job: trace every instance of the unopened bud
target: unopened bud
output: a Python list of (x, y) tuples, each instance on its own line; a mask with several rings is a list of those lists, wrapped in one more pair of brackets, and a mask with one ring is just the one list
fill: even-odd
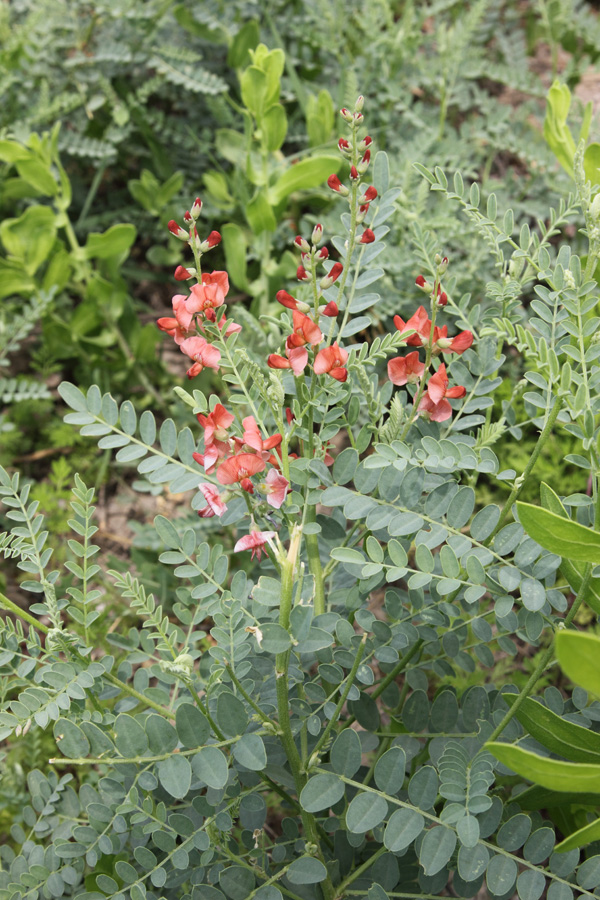
[(310, 250), (310, 246), (307, 240), (301, 236), (297, 236), (294, 241), (295, 245), (298, 246), (303, 253), (308, 253)]
[(202, 253), (204, 253), (211, 249), (220, 243), (222, 239), (220, 233), (216, 231), (212, 231), (204, 242), (201, 243), (199, 248)]
[(197, 197), (194, 202), (191, 208), (191, 214), (194, 219), (196, 219), (199, 217), (202, 207), (202, 203), (201, 199)]
[(448, 299), (447, 295), (445, 292), (441, 291), (438, 289), (438, 295), (437, 302), (439, 306), (443, 306), (447, 305)]
[(329, 252), (327, 248), (328, 247), (323, 247), (318, 251), (317, 256), (320, 260), (326, 260), (329, 256)]
[(366, 228), (362, 234), (360, 239), (360, 243), (364, 243), (365, 244), (374, 242), (376, 239), (374, 232), (370, 228)]
[(352, 122), (353, 118), (353, 116), (351, 112), (346, 108), (342, 108), (340, 111), (340, 115), (348, 122)]
[(190, 225), (194, 221), (190, 212), (186, 210), (183, 216), (183, 219), (186, 224)]
[(358, 170), (362, 175), (366, 172), (370, 163), (371, 154), (369, 149), (367, 149), (358, 164)]
[(312, 232), (311, 238), (311, 242), (314, 246), (318, 246), (321, 241), (323, 237), (323, 229), (322, 225), (318, 223), (315, 226)]
[(369, 186), (365, 192), (359, 200), (361, 204), (367, 203), (373, 201), (377, 196), (377, 189), (373, 186)]
[(185, 268), (181, 265), (176, 268), (174, 275), (176, 280), (181, 281), (188, 280), (196, 275), (196, 269), (192, 267), (190, 268)]
[(320, 286), (322, 290), (325, 290), (332, 286), (339, 277), (343, 270), (343, 265), (339, 262), (334, 263), (327, 276), (324, 277), (320, 282)]
[(341, 183), (337, 175), (333, 174), (327, 179), (327, 184), (331, 190), (339, 193), (343, 196), (349, 196), (349, 191), (347, 187)]
[(355, 112), (361, 112), (364, 106), (364, 96), (360, 95), (356, 100), (354, 108)]
[(360, 125), (363, 121), (363, 116), (361, 112), (355, 112), (353, 116), (353, 120), (356, 125)]
[(189, 239), (189, 233), (182, 228), (175, 220), (171, 220), (168, 224), (168, 228), (172, 235), (181, 240), (187, 242)]
[(329, 317), (335, 317), (338, 315), (339, 309), (335, 301), (330, 301), (321, 311), (320, 309), (320, 314)]
[(306, 282), (310, 281), (310, 276), (307, 272), (304, 266), (299, 265), (296, 272), (296, 276), (299, 281)]
[(338, 141), (338, 146), (339, 150), (343, 153), (347, 153), (351, 152), (351, 145), (348, 140), (344, 138), (340, 138)]
[(415, 284), (425, 293), (430, 293), (432, 289), (430, 284), (426, 280), (423, 275), (419, 275), (415, 280)]
[(350, 170), (350, 177), (352, 181), (357, 181), (360, 177), (359, 173), (356, 167), (353, 165)]

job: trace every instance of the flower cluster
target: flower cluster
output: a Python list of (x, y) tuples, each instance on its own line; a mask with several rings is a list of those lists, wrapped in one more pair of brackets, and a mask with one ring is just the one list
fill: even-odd
[[(422, 304), (406, 322), (398, 314), (394, 318), (394, 323), (401, 336), (406, 335), (406, 344), (411, 347), (424, 348), (426, 352), (426, 361), (421, 362), (417, 349), (403, 357), (399, 356), (388, 361), (388, 376), (393, 385), (402, 386), (408, 384), (418, 385), (414, 400), (417, 413), (437, 422), (445, 421), (452, 416), (452, 408), (447, 399), (464, 397), (466, 393), (464, 386), (449, 387), (445, 364), (441, 363), (437, 371), (425, 382), (432, 359), (441, 354), (455, 354), (460, 355), (472, 346), (474, 336), (470, 330), (463, 331), (452, 338), (448, 337), (448, 329), (446, 325), (438, 327), (430, 317)], [(435, 287), (428, 283), (422, 275), (417, 277), (416, 284), (419, 288), (430, 295), (433, 310), (448, 303), (448, 296), (441, 288), (439, 277), (447, 268), (448, 258), (439, 259)]]
[(219, 336), (225, 338), (232, 333), (241, 331), (241, 326), (231, 323), (225, 328), (227, 317), (223, 314), (218, 320), (216, 310), (223, 306), (229, 287), (228, 274), (222, 270), (209, 273), (201, 273), (201, 257), (221, 241), (220, 233), (212, 231), (206, 240), (200, 241), (196, 225), (202, 206), (201, 200), (197, 197), (190, 210), (184, 214), (184, 222), (189, 226), (187, 231), (173, 220), (168, 223), (168, 229), (174, 236), (188, 244), (194, 255), (196, 266), (187, 268), (178, 266), (175, 272), (175, 279), (181, 281), (196, 278), (198, 282), (192, 286), (189, 295), (177, 294), (172, 298), (173, 316), (160, 318), (157, 323), (159, 329), (171, 336), (184, 354), (192, 360), (193, 364), (187, 371), (188, 378), (196, 377), (205, 367), (218, 371), (221, 355), (219, 349), (206, 340), (206, 324), (211, 323), (216, 327)]

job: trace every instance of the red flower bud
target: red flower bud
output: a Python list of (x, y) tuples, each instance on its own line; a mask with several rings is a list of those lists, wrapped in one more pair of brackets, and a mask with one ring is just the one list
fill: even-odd
[(372, 142), (372, 138), (368, 135), (366, 136), (365, 136), (362, 142), (367, 148)]
[(338, 142), (338, 147), (342, 152), (350, 150), (350, 146), (349, 142), (345, 139), (344, 138), (340, 138)]
[(181, 281), (191, 278), (196, 274), (195, 268), (187, 269), (182, 266), (178, 266), (175, 271), (174, 276), (176, 280)]
[(343, 270), (343, 266), (341, 262), (336, 262), (332, 267), (329, 273), (328, 277), (334, 282), (338, 279), (341, 274)]
[(202, 203), (201, 199), (197, 197), (194, 202), (191, 209), (191, 214), (194, 219), (196, 219), (199, 217), (202, 207)]
[(369, 186), (365, 192), (364, 196), (366, 201), (372, 201), (377, 197), (378, 193), (374, 186)]
[(193, 221), (192, 215), (189, 211), (185, 211), (184, 216), (183, 214), (183, 219), (186, 224), (191, 224)]
[(300, 248), (303, 253), (308, 253), (310, 250), (310, 246), (308, 242), (301, 236), (297, 236), (293, 242)]
[(295, 418), (293, 414), (291, 409), (288, 407), (285, 408), (285, 413), (286, 419), (289, 425), (291, 426), (292, 422)]
[(321, 315), (329, 317), (335, 317), (338, 315), (339, 309), (337, 305), (334, 301), (330, 301), (322, 310), (320, 310)]
[(371, 243), (375, 241), (375, 237), (374, 233), (370, 228), (366, 228), (361, 236), (360, 243)]
[(447, 294), (444, 292), (438, 292), (438, 297), (437, 302), (439, 306), (443, 306), (447, 305), (448, 299)]
[(222, 238), (219, 232), (215, 231), (211, 231), (206, 241), (210, 249), (211, 248), (217, 245), (221, 242)]
[(333, 174), (328, 178), (327, 183), (330, 189), (339, 193), (343, 196), (347, 196), (349, 193), (348, 188), (343, 185), (340, 181), (337, 175)]
[(364, 154), (363, 159), (362, 157), (362, 162), (365, 166), (369, 164), (371, 156), (371, 153), (369, 149), (367, 149)]
[(351, 180), (355, 181), (359, 179), (359, 174), (356, 167), (353, 165), (350, 170), (350, 176)]
[(307, 282), (310, 281), (310, 277), (303, 265), (299, 265), (296, 272), (296, 276), (299, 281)]
[(421, 288), (426, 287), (427, 283), (423, 275), (419, 275), (415, 280), (415, 284)]
[(168, 229), (174, 236), (183, 241), (189, 241), (189, 235), (175, 220), (171, 220), (168, 224)]
[(323, 235), (323, 229), (322, 225), (318, 223), (314, 228), (311, 237), (311, 241), (314, 246), (318, 246), (318, 245), (322, 239)]
[(324, 260), (328, 258), (329, 256), (329, 252), (327, 248), (328, 247), (324, 247), (318, 252), (317, 257), (318, 255), (319, 259)]

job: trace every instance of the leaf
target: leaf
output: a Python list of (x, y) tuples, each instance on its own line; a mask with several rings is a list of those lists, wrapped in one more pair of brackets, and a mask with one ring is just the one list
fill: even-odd
[(277, 223), (272, 208), (267, 199), (262, 188), (259, 188), (254, 196), (245, 206), (245, 215), (252, 232), (257, 236), (261, 234), (265, 231), (272, 232), (276, 231)]
[(330, 763), (335, 772), (348, 778), (352, 778), (360, 767), (362, 756), (362, 746), (360, 740), (356, 731), (351, 728), (347, 728), (340, 732), (333, 745), (330, 752)]
[(386, 794), (393, 795), (397, 793), (401, 789), (405, 779), (406, 759), (406, 754), (403, 748), (399, 747), (390, 747), (378, 760), (375, 766), (374, 773), (374, 779), (379, 789)]
[(567, 85), (555, 81), (548, 92), (546, 112), (544, 123), (544, 138), (561, 165), (569, 175), (573, 178), (573, 163), (575, 151), (575, 143), (570, 130), (567, 125), (567, 118), (571, 102), (571, 93)]
[(421, 833), (425, 826), (425, 821), (422, 815), (415, 810), (409, 809), (398, 809), (391, 816), (384, 832), (383, 842), (386, 848), (392, 852), (397, 853), (407, 848)]
[(515, 883), (518, 871), (517, 864), (513, 859), (499, 855), (495, 855), (488, 865), (486, 873), (486, 880), (489, 891), (498, 896), (502, 896), (507, 895)]
[(245, 900), (254, 889), (255, 885), (255, 877), (253, 872), (248, 868), (236, 865), (232, 865), (227, 868), (223, 869), (219, 872), (219, 883), (222, 889), (230, 900)]
[(86, 736), (79, 726), (70, 720), (61, 717), (54, 723), (53, 732), (57, 745), (60, 751), (65, 757), (72, 758), (86, 758), (90, 751), (90, 745)]
[[(568, 721), (531, 698), (526, 698), (517, 711), (516, 717), (530, 734), (540, 743), (553, 753), (563, 756), (574, 762), (596, 762), (600, 765), (600, 736), (589, 729)], [(503, 698), (511, 707), (517, 699), (516, 694), (503, 694)], [(600, 642), (596, 654), (600, 649)]]
[(442, 869), (450, 859), (456, 846), (457, 838), (454, 831), (442, 825), (431, 828), (426, 833), (419, 850), (419, 859), (427, 876), (433, 876)]
[(127, 257), (136, 237), (136, 229), (134, 225), (128, 224), (116, 224), (103, 233), (89, 233), (84, 250), (87, 259), (108, 259), (115, 256), (121, 261)]
[(278, 103), (268, 108), (262, 118), (261, 123), (261, 130), (263, 137), (263, 143), (268, 152), (273, 152), (279, 150), (285, 139), (288, 127), (286, 114), (282, 105)]
[(539, 507), (517, 501), (518, 518), (528, 534), (545, 549), (560, 556), (570, 560), (593, 563), (600, 563), (600, 534), (574, 521), (565, 519), (561, 516)]
[(239, 30), (233, 40), (229, 49), (227, 59), (228, 65), (235, 69), (248, 65), (250, 61), (249, 51), (255, 49), (259, 42), (259, 27), (256, 20), (249, 20)]
[(484, 745), (497, 759), (513, 771), (536, 783), (553, 790), (583, 792), (594, 792), (600, 782), (600, 765), (566, 762), (546, 758), (512, 745), (494, 742)]
[(303, 160), (289, 167), (279, 178), (271, 189), (269, 195), (271, 203), (276, 206), (292, 193), (299, 190), (306, 190), (315, 188), (325, 182), (330, 174), (338, 172), (342, 164), (340, 158), (333, 156), (316, 156), (312, 158)]
[(247, 245), (246, 236), (242, 228), (234, 223), (226, 223), (221, 230), (227, 271), (233, 283), (241, 290), (248, 291), (247, 267)]
[(204, 715), (194, 704), (188, 703), (181, 703), (176, 710), (176, 728), (179, 739), (186, 749), (196, 749), (201, 747), (205, 744), (210, 732), (210, 727), (208, 721)]
[(294, 860), (291, 864), (287, 872), (287, 877), (290, 882), (294, 884), (315, 884), (324, 881), (327, 876), (327, 870), (321, 861), (312, 857), (307, 856)]
[(244, 734), (249, 722), (249, 718), (243, 702), (230, 691), (224, 691), (218, 696), (217, 705), (217, 720), (221, 729), (227, 737), (231, 737)]
[(386, 817), (388, 809), (386, 800), (380, 796), (366, 791), (358, 794), (350, 803), (346, 813), (346, 826), (349, 831), (360, 834), (372, 830)]
[(262, 637), (257, 634), (257, 641), (261, 649), (267, 653), (276, 655), (287, 651), (292, 645), (292, 639), (288, 632), (280, 625), (276, 623), (268, 623), (260, 626)]
[(191, 763), (194, 774), (203, 781), (210, 787), (217, 789), (221, 789), (227, 784), (228, 776), (228, 767), (226, 758), (220, 749), (216, 747), (209, 746), (202, 749), (192, 757)]
[(40, 160), (32, 157), (27, 159), (18, 159), (16, 162), (16, 167), (20, 177), (34, 188), (38, 192), (46, 196), (55, 196), (58, 190), (58, 186), (48, 166)]
[(0, 240), (9, 255), (22, 263), (27, 275), (32, 276), (42, 264), (48, 260), (56, 239), (56, 216), (50, 207), (40, 206), (29, 206), (19, 218), (5, 218), (0, 225)]
[(474, 881), (484, 873), (489, 861), (489, 852), (485, 846), (477, 844), (473, 847), (461, 846), (458, 853), (458, 871), (461, 878), (465, 881)]
[(238, 762), (246, 768), (255, 771), (261, 771), (267, 766), (267, 757), (264, 743), (260, 735), (254, 734), (245, 734), (233, 744), (233, 755), (237, 762)]
[(114, 724), (115, 736), (115, 744), (118, 751), (123, 757), (128, 758), (142, 757), (147, 753), (149, 748), (148, 739), (144, 730), (140, 723), (133, 717), (124, 713), (120, 713), (117, 717)]
[(183, 799), (190, 789), (192, 774), (192, 768), (187, 758), (178, 754), (173, 754), (166, 759), (160, 762), (157, 767), (157, 774), (161, 785), (170, 795), (176, 799)]
[(317, 774), (310, 778), (300, 794), (300, 803), (303, 809), (307, 812), (312, 813), (327, 809), (339, 802), (344, 795), (345, 791), (344, 783), (335, 775), (331, 774)]
[(252, 114), (256, 119), (260, 120), (262, 114), (268, 87), (266, 74), (257, 65), (250, 65), (243, 72), (240, 79), (241, 97), (245, 106)]
[(556, 852), (566, 852), (580, 847), (589, 846), (591, 843), (600, 839), (600, 818), (599, 818), (574, 832), (554, 847)]
[(600, 637), (590, 634), (566, 630), (557, 632), (555, 640), (556, 655), (563, 670), (568, 677), (578, 685), (593, 694), (600, 696), (600, 674), (598, 663), (600, 648)]
[(144, 725), (148, 739), (151, 752), (158, 755), (163, 753), (172, 752), (176, 747), (178, 743), (178, 734), (174, 727), (161, 715), (156, 714), (151, 714), (145, 721)]

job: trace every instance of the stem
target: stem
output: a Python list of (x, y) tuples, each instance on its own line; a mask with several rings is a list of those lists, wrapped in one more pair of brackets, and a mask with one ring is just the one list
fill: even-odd
[[(286, 754), (297, 792), (299, 796), (307, 780), (291, 728), (289, 712), (288, 669), (290, 650), (276, 655), (276, 685), (279, 726), (279, 735)], [(279, 623), (285, 630), (289, 630), (294, 585), (293, 580), (295, 560), (297, 549), (294, 545), (295, 540), (300, 541), (300, 531), (296, 537), (292, 537), (288, 558), (281, 562), (281, 599)], [(301, 814), (306, 842), (313, 845), (320, 860), (325, 864), (319, 840), (316, 821), (313, 815), (301, 809)], [(335, 893), (329, 874), (322, 884), (323, 900), (333, 900)]]
[(562, 397), (557, 397), (548, 417), (527, 465), (523, 473), (520, 478), (516, 480), (512, 492), (507, 500), (498, 522), (496, 526), (491, 534), (484, 543), (486, 546), (490, 544), (494, 537), (503, 526), (506, 519), (510, 513), (513, 505), (520, 495), (530, 474), (534, 467), (546, 441), (550, 435), (554, 424), (562, 407)]
[[(314, 613), (317, 616), (325, 613), (326, 609), (324, 586), (324, 576), (319, 551), (318, 534), (304, 534), (306, 546), (309, 571), (314, 576), (315, 584)], [(316, 507), (311, 505), (307, 507), (306, 516), (306, 523), (316, 523)]]
[[(533, 691), (535, 686), (554, 657), (554, 639), (543, 654), (534, 671), (515, 702), (510, 708), (502, 720), (487, 740), (489, 742), (496, 741), (523, 703)], [(584, 577), (576, 598), (562, 625), (564, 629), (571, 624), (583, 601), (591, 579), (592, 564), (587, 564)]]
[[(411, 659), (420, 649), (424, 640), (418, 640), (404, 655), (398, 662), (394, 668), (379, 684), (376, 689), (372, 692), (371, 697), (376, 700), (390, 683), (404, 670)], [(351, 726), (355, 720), (354, 715), (344, 721), (343, 728)]]
[(249, 704), (264, 723), (274, 726), (275, 724), (263, 711), (260, 707), (244, 689), (229, 663), (226, 663), (226, 670), (240, 693)]

